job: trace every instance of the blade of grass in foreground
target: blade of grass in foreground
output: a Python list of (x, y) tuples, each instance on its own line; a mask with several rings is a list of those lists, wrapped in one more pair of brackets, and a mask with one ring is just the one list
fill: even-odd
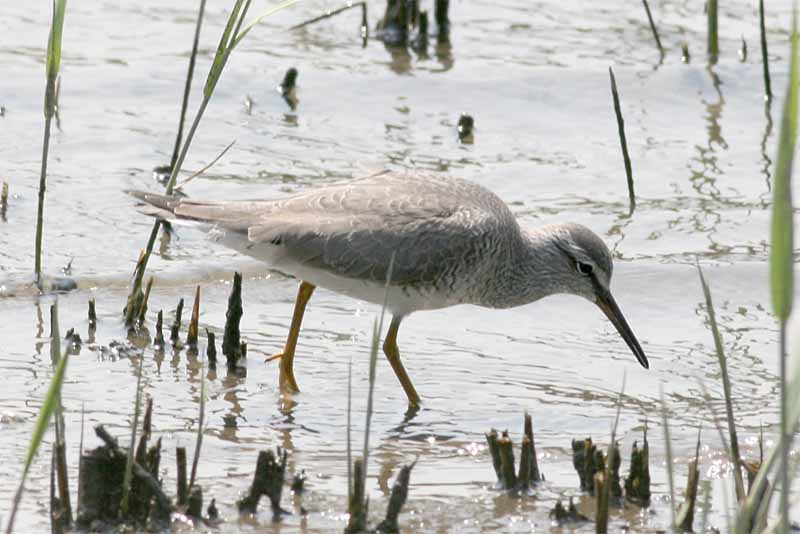
[(25, 461), (19, 486), (15, 494), (6, 531), (7, 534), (12, 532), (16, 514), (22, 495), (25, 481), (49, 423), (51, 417), (54, 413), (64, 379), (65, 371), (69, 356), (68, 352), (63, 355), (56, 367), (38, 416)]
[(782, 114), (780, 131), (778, 139), (778, 151), (775, 172), (774, 199), (771, 232), (770, 267), (770, 276), (773, 310), (779, 322), (779, 355), (781, 404), (780, 435), (781, 462), (779, 470), (781, 483), (780, 515), (781, 519), (780, 528), (788, 530), (788, 500), (790, 489), (788, 474), (789, 437), (788, 432), (786, 385), (786, 324), (792, 309), (794, 288), (793, 215), (791, 184), (794, 153), (797, 135), (798, 77), (797, 42), (797, 14), (795, 6), (792, 19), (791, 51), (789, 81)]
[(66, 0), (53, 0), (53, 13), (48, 42), (46, 64), (46, 84), (44, 108), (45, 125), (42, 154), (38, 201), (37, 222), (35, 238), (35, 275), (37, 285), (41, 291), (43, 287), (43, 282), (41, 274), (41, 257), (43, 230), (44, 204), (51, 123), (52, 118), (55, 112), (56, 102), (56, 82), (60, 65), (62, 36), (66, 5)]
[(665, 453), (667, 466), (668, 482), (670, 494), (670, 503), (671, 521), (670, 525), (675, 526), (676, 520), (675, 499), (674, 482), (673, 461), (666, 405), (663, 394), (663, 386), (660, 386), (660, 399), (662, 420), (665, 442)]
[[(287, 0), (265, 11), (242, 28), (251, 0), (237, 0), (227, 22), (219, 43), (204, 86), (204, 97), (199, 107), (176, 161), (172, 167), (170, 177), (166, 186), (166, 195), (172, 194), (175, 187), (177, 178), (198, 127), (231, 53), (251, 29), (267, 17), (296, 3), (301, 0)], [(161, 221), (156, 220), (150, 235), (142, 258), (133, 275), (132, 290), (128, 297), (126, 308), (133, 307), (134, 317), (136, 310), (136, 304), (149, 259), (153, 249)]]
[(737, 499), (740, 503), (745, 496), (741, 457), (739, 451), (738, 440), (733, 412), (731, 386), (727, 366), (727, 361), (718, 327), (712, 298), (709, 287), (706, 281), (699, 263), (697, 263), (697, 267), (705, 299), (709, 321), (711, 327), (722, 378), (730, 442), (730, 459), (733, 464), (733, 472)]

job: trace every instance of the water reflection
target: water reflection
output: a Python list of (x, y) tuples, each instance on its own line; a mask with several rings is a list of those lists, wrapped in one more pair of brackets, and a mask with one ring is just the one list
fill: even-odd
[(765, 99), (764, 106), (764, 112), (766, 123), (760, 145), (762, 159), (763, 163), (761, 171), (765, 178), (766, 192), (762, 194), (762, 206), (766, 207), (771, 200), (771, 177), (770, 168), (773, 162), (767, 154), (767, 142), (772, 133), (773, 123), (771, 112), (771, 103), (772, 99)]

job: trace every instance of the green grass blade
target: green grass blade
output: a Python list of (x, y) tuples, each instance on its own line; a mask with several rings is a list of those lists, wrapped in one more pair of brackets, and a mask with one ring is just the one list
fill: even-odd
[(244, 0), (236, 0), (233, 10), (230, 15), (223, 33), (220, 39), (215, 56), (209, 71), (204, 89), (204, 96), (209, 99), (219, 78), (221, 73), (230, 43), (232, 33)]
[[(60, 64), (64, 17), (65, 19), (66, 0), (53, 0), (53, 16), (48, 41), (46, 65), (46, 78), (54, 84), (58, 74)], [(46, 93), (45, 116), (52, 116), (55, 106), (55, 100), (54, 95)]]
[(789, 529), (788, 514), (790, 485), (788, 476), (789, 434), (789, 422), (787, 418), (786, 373), (786, 323), (792, 310), (794, 286), (793, 216), (791, 184), (795, 146), (797, 138), (798, 77), (797, 40), (797, 13), (795, 5), (792, 19), (791, 48), (789, 81), (782, 114), (780, 131), (778, 139), (778, 152), (775, 171), (774, 200), (771, 233), (770, 266), (770, 279), (772, 295), (773, 310), (779, 321), (780, 332), (779, 341), (780, 386), (781, 402), (780, 436), (781, 464), (779, 469), (781, 484), (780, 513), (781, 519), (780, 528)]
[(774, 200), (771, 233), (770, 262), (770, 277), (773, 311), (780, 321), (787, 321), (792, 309), (793, 285), (793, 239), (791, 179), (797, 132), (798, 79), (796, 14), (793, 19), (789, 81), (782, 114), (780, 131), (778, 139), (778, 151), (774, 179)]
[(6, 531), (7, 534), (12, 532), (16, 514), (22, 495), (25, 481), (49, 423), (50, 419), (53, 415), (59, 398), (64, 379), (66, 366), (68, 361), (68, 353), (65, 353), (57, 365), (38, 415), (36, 423), (23, 467), (21, 480), (15, 495)]
[(733, 411), (732, 392), (727, 366), (727, 361), (717, 322), (710, 289), (706, 281), (699, 263), (696, 263), (706, 303), (707, 311), (714, 341), (722, 378), (728, 427), (730, 439), (730, 459), (734, 467), (733, 471), (737, 501), (744, 500), (745, 492), (742, 471), (742, 466)]

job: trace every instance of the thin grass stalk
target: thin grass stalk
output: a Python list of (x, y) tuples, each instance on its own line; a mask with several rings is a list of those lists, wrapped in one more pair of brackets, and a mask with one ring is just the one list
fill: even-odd
[(617, 432), (626, 383), (626, 374), (623, 374), (623, 379), (617, 403), (615, 418), (611, 431), (611, 440), (607, 452), (604, 473), (604, 482), (602, 488), (603, 495), (598, 495), (598, 506), (603, 508), (603, 511), (598, 510), (598, 515), (596, 519), (596, 532), (606, 533), (608, 530), (608, 509), (611, 493), (613, 464), (615, 463), (617, 454), (619, 454), (619, 450), (615, 446)]
[(352, 393), (352, 355), (348, 365), (348, 385), (346, 427), (347, 427), (346, 442), (348, 489), (348, 504), (352, 499), (353, 484), (352, 471), (352, 448), (351, 431)]
[(717, 322), (710, 289), (706, 281), (699, 263), (696, 263), (706, 303), (707, 311), (715, 345), (715, 349), (722, 377), (728, 427), (730, 439), (730, 458), (734, 468), (734, 477), (737, 502), (741, 502), (746, 496), (742, 471), (742, 463), (739, 448), (732, 403), (732, 396), (730, 380), (727, 367), (727, 360)]
[(773, 310), (779, 322), (779, 355), (781, 403), (780, 436), (781, 461), (779, 469), (781, 485), (780, 514), (781, 519), (780, 528), (785, 530), (789, 528), (788, 513), (790, 487), (788, 473), (788, 460), (790, 440), (786, 390), (786, 324), (792, 309), (794, 288), (793, 215), (791, 184), (794, 153), (797, 137), (798, 75), (797, 40), (797, 13), (795, 5), (792, 19), (791, 50), (789, 82), (785, 99), (778, 142), (778, 152), (775, 171), (774, 197), (771, 236), (770, 263), (770, 276)]
[(663, 57), (664, 53), (664, 50), (661, 43), (658, 32), (653, 19), (647, 0), (642, 0), (645, 8), (651, 30), (660, 53)]
[(43, 231), (44, 203), (46, 187), (47, 166), (52, 118), (55, 112), (57, 99), (56, 94), (56, 82), (60, 66), (63, 26), (65, 16), (66, 0), (53, 0), (53, 12), (48, 41), (46, 63), (46, 83), (44, 107), (45, 126), (43, 142), (39, 189), (38, 196), (37, 222), (35, 238), (35, 275), (37, 285), (40, 291), (44, 288), (41, 273), (41, 258)]
[(305, 21), (289, 28), (289, 31), (293, 31), (332, 17), (352, 8), (358, 7), (362, 7), (362, 19), (367, 9), (367, 4), (364, 0), (359, 2), (349, 2), (344, 6), (327, 12), (321, 15)]
[(609, 66), (609, 72), (614, 109), (617, 121), (618, 131), (624, 163), (629, 195), (629, 214), (632, 214), (635, 209), (635, 196), (631, 162), (628, 150), (624, 126), (624, 121), (621, 110), (618, 91), (613, 69)]
[(379, 318), (374, 323), (370, 354), (369, 381), (363, 451), (362, 455), (363, 461), (363, 474), (362, 487), (366, 487), (366, 481), (368, 469), (368, 463), (369, 441), (371, 421), (373, 409), (373, 403), (376, 369), (377, 355), (379, 348), (380, 335), (382, 331), (386, 309), (388, 304), (388, 291), (393, 271), (395, 255), (394, 252), (391, 257), (387, 273), (385, 289), (384, 300)]
[(136, 435), (141, 404), (141, 381), (144, 357), (140, 357), (137, 375), (134, 415), (133, 421), (131, 427), (131, 435), (129, 448), (127, 454), (126, 466), (123, 480), (122, 497), (120, 507), (122, 517), (127, 517), (129, 511), (131, 482), (132, 478), (136, 439)]
[(25, 482), (51, 417), (54, 413), (57, 400), (60, 394), (64, 379), (66, 366), (69, 358), (69, 353), (65, 352), (55, 369), (54, 373), (40, 409), (33, 432), (24, 464), (20, 483), (14, 496), (6, 530), (6, 534), (11, 534), (20, 502), (22, 497)]
[(673, 461), (670, 436), (666, 405), (663, 394), (663, 387), (660, 385), (660, 396), (662, 423), (665, 441), (665, 451), (667, 467), (668, 482), (670, 493), (670, 499), (671, 525), (675, 526), (676, 521), (675, 498), (674, 482)]
[[(83, 454), (84, 434), (85, 412), (85, 403), (81, 402), (81, 425), (79, 445), (79, 451), (78, 476), (78, 480), (80, 480), (83, 467)], [(80, 506), (81, 502), (80, 484), (78, 484), (76, 494), (76, 516), (80, 516), (81, 512)]]
[(198, 428), (195, 448), (189, 486), (189, 492), (194, 487), (199, 461), (203, 438), (203, 429), (205, 413), (206, 396), (205, 393), (205, 362), (203, 362), (201, 366), (201, 379), (200, 400), (198, 424)]
[(765, 89), (765, 96), (768, 102), (772, 99), (771, 82), (769, 67), (768, 50), (765, 25), (764, 10), (764, 0), (759, 0), (759, 18), (760, 34), (763, 74)]
[(707, 46), (710, 64), (715, 64), (717, 61), (719, 53), (718, 30), (718, 9), (717, 0), (707, 0), (707, 32), (708, 42)]
[(174, 167), (177, 161), (181, 144), (186, 113), (188, 106), (189, 96), (195, 65), (199, 42), (199, 37), (203, 20), (206, 0), (200, 0), (200, 4), (198, 14), (195, 31), (192, 50), (190, 57), (186, 80), (184, 90), (178, 130), (170, 164), (170, 170)]
[[(67, 471), (66, 456), (65, 427), (61, 394), (59, 390), (56, 400), (54, 419), (55, 423), (56, 443), (54, 449), (56, 456), (56, 461), (59, 502), (63, 515), (60, 521), (62, 525), (72, 525), (72, 513)], [(51, 360), (54, 367), (58, 365), (61, 358), (60, 328), (58, 318), (57, 300), (51, 307)]]
[[(166, 188), (166, 195), (172, 194), (179, 173), (199, 124), (230, 54), (251, 29), (267, 17), (300, 1), (301, 0), (287, 0), (265, 11), (242, 28), (242, 24), (250, 4), (250, 0), (247, 0), (242, 10), (242, 0), (237, 0), (226, 25), (204, 86), (204, 97), (195, 116), (177, 160), (172, 167), (170, 176)], [(146, 247), (143, 261), (140, 269), (134, 274), (140, 285), (155, 243), (158, 232), (160, 221), (156, 220)], [(231, 38), (231, 31), (236, 23), (237, 32)], [(132, 294), (129, 298), (129, 304), (132, 299)]]

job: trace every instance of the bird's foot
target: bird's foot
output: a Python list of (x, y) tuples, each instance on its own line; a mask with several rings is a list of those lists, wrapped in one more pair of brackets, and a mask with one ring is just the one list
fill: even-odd
[(284, 353), (283, 352), (272, 355), (265, 360), (265, 363), (280, 359), (284, 356)]

